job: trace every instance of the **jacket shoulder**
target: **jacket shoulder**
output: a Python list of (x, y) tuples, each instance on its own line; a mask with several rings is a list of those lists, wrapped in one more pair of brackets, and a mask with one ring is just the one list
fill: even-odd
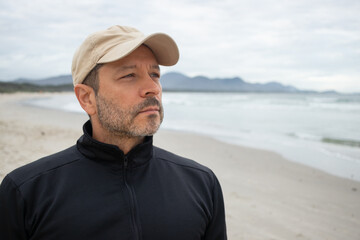
[(154, 149), (155, 157), (160, 160), (168, 162), (170, 164), (176, 165), (180, 167), (187, 168), (191, 168), (198, 171), (206, 173), (214, 177), (214, 173), (207, 167), (195, 161), (175, 154), (160, 148), (156, 147), (154, 147)]
[(42, 158), (33, 162), (29, 163), (14, 170), (7, 175), (15, 184), (19, 187), (24, 183), (31, 179), (43, 174), (71, 163), (80, 159), (81, 158), (76, 146), (76, 145), (73, 146), (59, 152)]

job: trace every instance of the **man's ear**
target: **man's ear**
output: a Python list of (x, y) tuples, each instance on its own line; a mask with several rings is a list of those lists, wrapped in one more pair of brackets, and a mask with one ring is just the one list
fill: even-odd
[(88, 86), (84, 84), (77, 84), (76, 86), (75, 84), (74, 91), (76, 96), (81, 106), (86, 112), (89, 116), (96, 114), (96, 104), (95, 93), (92, 87)]

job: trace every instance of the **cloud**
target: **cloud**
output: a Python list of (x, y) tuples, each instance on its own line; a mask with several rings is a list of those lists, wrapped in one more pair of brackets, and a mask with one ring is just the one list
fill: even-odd
[[(0, 8), (0, 79), (11, 79), (19, 77), (32, 77), (36, 78), (69, 73), (72, 56), (77, 47), (88, 34), (115, 24), (121, 24), (134, 26), (146, 33), (159, 32), (166, 32), (176, 40), (181, 52), (181, 59), (177, 66), (165, 70), (176, 70), (191, 75), (205, 75), (211, 77), (226, 77), (239, 76), (250, 82), (264, 82), (272, 80), (307, 88), (314, 86), (310, 81), (321, 82), (318, 87), (340, 89), (350, 91), (359, 90), (360, 73), (358, 69), (360, 62), (360, 20), (357, 16), (360, 11), (360, 3), (356, 0), (335, 1), (330, 0), (276, 1), (263, 0), (243, 1), (234, 0), (216, 1), (161, 0), (143, 1), (138, 0), (125, 2), (105, 0), (54, 1), (36, 0), (32, 1), (18, 0), (16, 1), (1, 1)], [(340, 78), (350, 80), (346, 82), (327, 80)]]

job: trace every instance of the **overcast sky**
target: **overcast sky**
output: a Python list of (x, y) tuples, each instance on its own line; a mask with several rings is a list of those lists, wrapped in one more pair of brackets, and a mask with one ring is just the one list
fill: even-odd
[(263, 82), (276, 81), (303, 89), (325, 90), (332, 89), (345, 92), (360, 91), (360, 0), (295, 0), (281, 1), (253, 0), (249, 1), (239, 0), (203, 0), (199, 1), (175, 0), (130, 0), (124, 1), (102, 0), (0, 0), (0, 80), (10, 80), (22, 77), (27, 78), (41, 78), (63, 74), (70, 74), (71, 61), (74, 52), (88, 34), (116, 24), (133, 26), (147, 34), (155, 32), (164, 32), (173, 37), (178, 44), (181, 56), (178, 64), (173, 67), (161, 68), (163, 72), (178, 71), (190, 76), (203, 75), (211, 78), (222, 77), (240, 77), (249, 82)]

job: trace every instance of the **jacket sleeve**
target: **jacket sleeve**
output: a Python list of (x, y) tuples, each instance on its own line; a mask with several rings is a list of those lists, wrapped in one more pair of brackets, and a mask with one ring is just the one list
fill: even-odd
[(9, 176), (6, 176), (3, 180), (0, 186), (0, 240), (20, 240), (27, 239), (25, 231), (24, 222), (24, 202), (20, 192), (18, 188)]
[(207, 227), (205, 235), (204, 240), (226, 240), (227, 238), (226, 227), (224, 202), (221, 187), (219, 182), (215, 175), (214, 177), (213, 196), (213, 212), (211, 220)]

